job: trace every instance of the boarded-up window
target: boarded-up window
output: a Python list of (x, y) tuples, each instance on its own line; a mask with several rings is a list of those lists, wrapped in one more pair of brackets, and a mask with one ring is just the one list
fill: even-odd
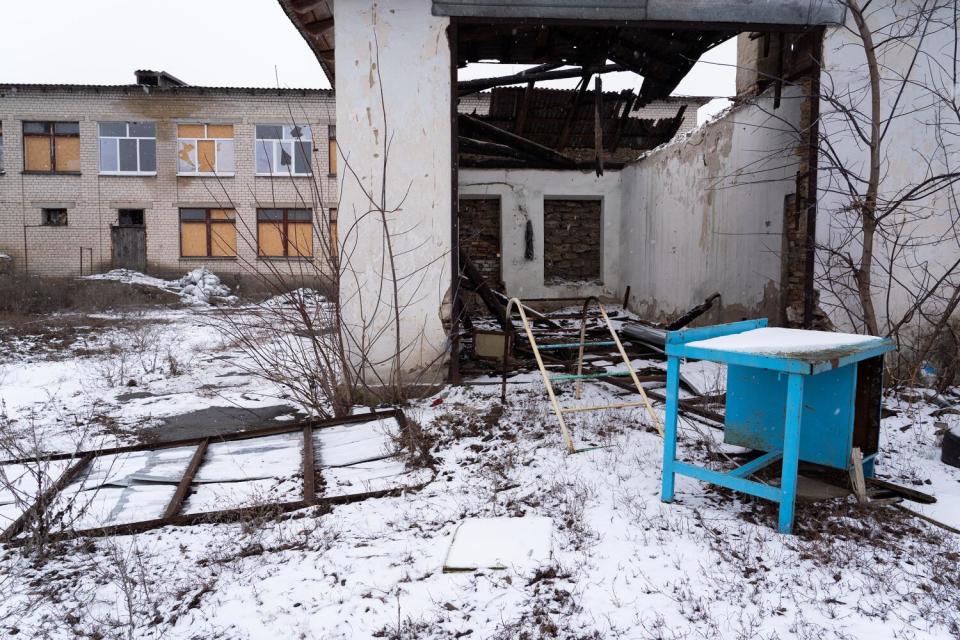
[(256, 125), (255, 157), (257, 175), (311, 175), (312, 140), (312, 134), (310, 126), (284, 125)]
[(230, 124), (179, 124), (177, 128), (178, 138), (178, 175), (232, 175), (235, 170), (234, 145), (234, 127)]
[(332, 176), (337, 174), (337, 153), (336, 130), (335, 124), (328, 127), (328, 155), (329, 169), (328, 173)]
[(555, 199), (544, 199), (544, 282), (585, 281), (602, 282), (602, 247), (601, 200)]
[(258, 231), (258, 254), (263, 257), (313, 257), (313, 238), (312, 211), (308, 209), (259, 209), (257, 213)]
[(23, 128), (24, 170), (34, 172), (80, 172), (80, 143), (78, 122), (46, 122), (24, 121)]
[(182, 208), (180, 212), (180, 252), (182, 257), (235, 257), (237, 236), (236, 227), (236, 211), (229, 209)]

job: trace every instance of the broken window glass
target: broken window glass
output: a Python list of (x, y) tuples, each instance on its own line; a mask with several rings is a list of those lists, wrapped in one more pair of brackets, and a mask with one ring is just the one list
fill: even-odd
[(209, 174), (232, 175), (235, 169), (234, 154), (234, 124), (178, 124), (178, 174), (194, 175), (199, 174)]
[(309, 175), (311, 171), (310, 155), (312, 150), (311, 127), (304, 125), (256, 125), (256, 172), (261, 175)]

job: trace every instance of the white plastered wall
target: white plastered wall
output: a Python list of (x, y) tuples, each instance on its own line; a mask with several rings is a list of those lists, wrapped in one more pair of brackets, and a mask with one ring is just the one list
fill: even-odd
[(450, 60), (447, 33), (448, 19), (431, 16), (431, 0), (352, 0), (335, 3), (337, 126), (340, 154), (341, 198), (338, 216), (345, 270), (340, 286), (345, 319), (357, 343), (364, 324), (371, 361), (387, 363), (394, 350), (393, 299), (390, 285), (381, 292), (383, 236), (378, 215), (367, 215), (371, 208), (369, 193), (379, 200), (384, 173), (384, 140), (389, 142), (386, 207), (393, 230), (397, 272), (405, 277), (399, 291), (401, 314), (400, 343), (410, 345), (401, 369), (408, 381), (424, 369), (439, 372), (448, 345), (442, 318), (451, 278), (449, 266), (451, 245)]
[(662, 147), (622, 171), (623, 201), (620, 236), (622, 284), (631, 286), (630, 307), (645, 317), (658, 320), (678, 315), (718, 291), (723, 301), (706, 319), (720, 321), (763, 315), (776, 319), (781, 271), (781, 248), (785, 197), (795, 191), (797, 127), (802, 99), (801, 91), (787, 87), (779, 108), (773, 109), (773, 98), (763, 95), (756, 105), (743, 105), (693, 133), (689, 138)]
[[(934, 23), (927, 30), (916, 65), (910, 68), (919, 38), (915, 32), (899, 47), (889, 49), (881, 59), (881, 117), (886, 123), (895, 101), (899, 99), (898, 117), (891, 120), (881, 147), (882, 163), (879, 200), (890, 200), (903, 190), (924, 181), (929, 176), (957, 170), (957, 148), (954, 142), (958, 127), (957, 115), (939, 111), (929, 89), (940, 88), (945, 95), (956, 95), (950, 72), (954, 49), (954, 30)], [(901, 225), (900, 236), (917, 239), (922, 246), (899, 252), (891, 262), (891, 245), (879, 237), (875, 246), (874, 301), (882, 333), (888, 316), (894, 323), (908, 312), (918, 291), (925, 291), (960, 257), (955, 206), (949, 200), (958, 194), (947, 189), (916, 201), (893, 217)], [(832, 293), (826, 285), (828, 248), (839, 249), (858, 260), (861, 252), (859, 242), (846, 244), (847, 229), (859, 227), (857, 219), (848, 211), (851, 199), (842, 180), (832, 179), (829, 168), (822, 159), (820, 165), (817, 234), (818, 247), (818, 280), (822, 301), (835, 323), (846, 329), (863, 329), (857, 317), (853, 320), (838, 307), (860, 308), (852, 289)], [(862, 100), (858, 108), (866, 119), (870, 110), (865, 52), (857, 36), (852, 14), (848, 11), (846, 28), (832, 28), (825, 31), (823, 90), (844, 99), (847, 94)], [(842, 113), (825, 99), (821, 101), (820, 134), (828, 138), (840, 164), (865, 177), (869, 166), (868, 147), (851, 135)], [(914, 4), (884, 0), (872, 3), (867, 20), (878, 42), (884, 38), (884, 26), (897, 24)], [(938, 16), (948, 20), (954, 17), (948, 6)], [(938, 130), (948, 145), (946, 149), (938, 146)], [(923, 322), (922, 314), (913, 314), (914, 327)], [(902, 76), (911, 79), (900, 96)], [(924, 306), (931, 309), (939, 307), (934, 299)]]
[[(590, 295), (620, 296), (620, 245), (619, 240), (621, 209), (620, 171), (608, 171), (599, 178), (592, 172), (579, 171), (460, 169), (459, 174), (459, 197), (499, 197), (501, 208), (501, 250), (502, 277), (509, 295), (524, 298), (559, 297), (578, 297)], [(602, 243), (602, 286), (592, 282), (586, 283), (544, 284), (544, 240), (543, 201), (550, 198), (565, 199), (601, 199)], [(533, 224), (534, 254), (532, 261), (525, 258), (525, 228), (528, 220)]]

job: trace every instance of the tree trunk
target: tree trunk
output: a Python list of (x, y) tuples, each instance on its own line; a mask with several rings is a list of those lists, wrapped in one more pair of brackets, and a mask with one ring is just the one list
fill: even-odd
[(877, 203), (881, 165), (880, 140), (881, 121), (879, 68), (872, 32), (867, 24), (857, 0), (847, 0), (850, 9), (863, 44), (869, 72), (871, 100), (870, 139), (870, 170), (865, 197), (860, 206), (863, 245), (860, 263), (855, 275), (865, 325), (868, 333), (872, 335), (879, 335), (879, 327), (872, 296), (872, 271), (874, 242), (877, 224)]

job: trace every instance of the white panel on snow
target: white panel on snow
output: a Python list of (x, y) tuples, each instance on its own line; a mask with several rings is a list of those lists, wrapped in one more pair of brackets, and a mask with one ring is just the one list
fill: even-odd
[(527, 517), (515, 518), (504, 517), (500, 518), (469, 518), (463, 521), (455, 532), (444, 566), (443, 571), (467, 571), (485, 568), (525, 570), (548, 563), (551, 557), (552, 539), (552, 519), (548, 517)]
[(399, 431), (399, 425), (395, 418), (391, 417), (373, 421), (318, 429), (313, 430), (317, 467), (345, 466), (384, 457), (396, 452), (392, 439)]

